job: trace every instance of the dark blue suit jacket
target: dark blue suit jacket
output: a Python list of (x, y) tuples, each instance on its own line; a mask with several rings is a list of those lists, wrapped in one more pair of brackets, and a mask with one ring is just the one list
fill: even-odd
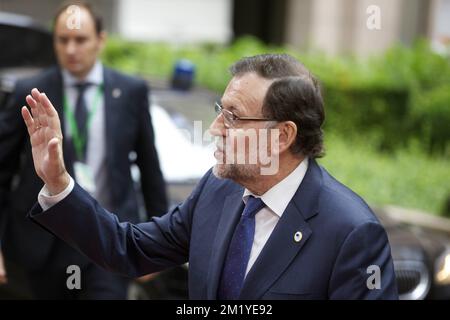
[[(240, 298), (245, 299), (397, 299), (397, 289), (389, 243), (385, 231), (365, 202), (357, 195), (337, 181), (312, 159), (304, 179), (246, 278)], [(38, 204), (29, 212), (32, 219), (85, 254), (101, 266), (127, 275), (138, 276), (157, 271), (172, 266), (189, 262), (189, 290), (191, 299), (215, 299), (222, 268), (228, 245), (243, 208), (242, 196), (243, 187), (229, 180), (218, 180), (209, 170), (186, 201), (165, 215), (143, 224), (120, 223), (115, 216), (102, 209), (92, 198), (77, 185), (68, 197), (44, 213)], [(381, 288), (370, 290), (366, 284), (370, 274), (366, 269), (372, 265), (378, 265), (381, 271)], [(294, 242), (294, 235), (298, 230), (304, 235), (300, 242)]]
[[(63, 86), (61, 73), (58, 67), (52, 67), (33, 77), (18, 82), (7, 107), (0, 111), (0, 221), (2, 249), (8, 259), (16, 262), (28, 269), (45, 268), (47, 263), (66, 265), (72, 261), (72, 256), (69, 252), (65, 261), (48, 261), (58, 239), (38, 228), (25, 217), (36, 200), (36, 195), (44, 184), (35, 174), (28, 134), (19, 110), (25, 103), (25, 97), (35, 87), (46, 93), (63, 119)], [(104, 68), (105, 127), (107, 169), (111, 190), (111, 197), (114, 201), (113, 210), (121, 221), (139, 222), (138, 203), (130, 171), (130, 152), (134, 151), (137, 155), (136, 162), (141, 172), (141, 184), (147, 212), (152, 215), (161, 215), (167, 211), (167, 202), (164, 183), (154, 143), (153, 129), (149, 112), (148, 95), (148, 87), (143, 80), (128, 76), (108, 68)], [(73, 160), (65, 142), (64, 151), (66, 167), (73, 177)], [(119, 89), (122, 94), (118, 97), (113, 97), (112, 92)], [(65, 122), (61, 121), (63, 131)], [(74, 252), (78, 258), (78, 252)]]

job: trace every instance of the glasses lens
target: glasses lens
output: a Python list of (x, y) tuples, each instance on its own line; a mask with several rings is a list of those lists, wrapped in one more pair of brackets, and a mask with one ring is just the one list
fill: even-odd
[(234, 123), (234, 115), (230, 111), (223, 109), (223, 108), (220, 104), (216, 102), (215, 105), (215, 111), (218, 117), (221, 113), (223, 115), (224, 121), (227, 126), (232, 126)]
[(220, 105), (216, 102), (214, 107), (215, 109), (216, 114), (219, 115), (220, 115), (220, 114), (222, 111), (222, 109)]

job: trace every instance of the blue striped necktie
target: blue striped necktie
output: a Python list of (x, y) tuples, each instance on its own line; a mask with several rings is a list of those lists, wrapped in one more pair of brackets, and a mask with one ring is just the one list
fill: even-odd
[(218, 291), (218, 298), (224, 300), (231, 300), (238, 299), (244, 282), (245, 274), (250, 256), (251, 250), (253, 244), (255, 232), (255, 216), (265, 205), (261, 199), (250, 196), (248, 199), (240, 220), (236, 228), (230, 244), (228, 250), (224, 266)]

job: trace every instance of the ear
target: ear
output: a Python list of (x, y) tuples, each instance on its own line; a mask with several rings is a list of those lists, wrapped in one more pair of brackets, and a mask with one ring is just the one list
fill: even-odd
[(298, 130), (297, 126), (294, 122), (290, 121), (286, 121), (278, 124), (277, 126), (278, 130), (279, 128), (278, 151), (280, 154), (288, 150), (294, 144), (297, 134), (297, 130)]
[(100, 51), (103, 50), (104, 47), (106, 43), (107, 35), (106, 31), (102, 31), (98, 34), (99, 42), (99, 47)]

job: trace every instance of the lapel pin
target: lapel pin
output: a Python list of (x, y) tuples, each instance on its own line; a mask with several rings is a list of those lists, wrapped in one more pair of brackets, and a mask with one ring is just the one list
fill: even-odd
[(114, 90), (113, 88), (112, 94), (113, 98), (119, 98), (121, 95), (121, 90), (119, 88), (115, 88)]
[(297, 243), (301, 241), (302, 237), (302, 233), (299, 231), (297, 231), (294, 235), (294, 241), (297, 242)]

